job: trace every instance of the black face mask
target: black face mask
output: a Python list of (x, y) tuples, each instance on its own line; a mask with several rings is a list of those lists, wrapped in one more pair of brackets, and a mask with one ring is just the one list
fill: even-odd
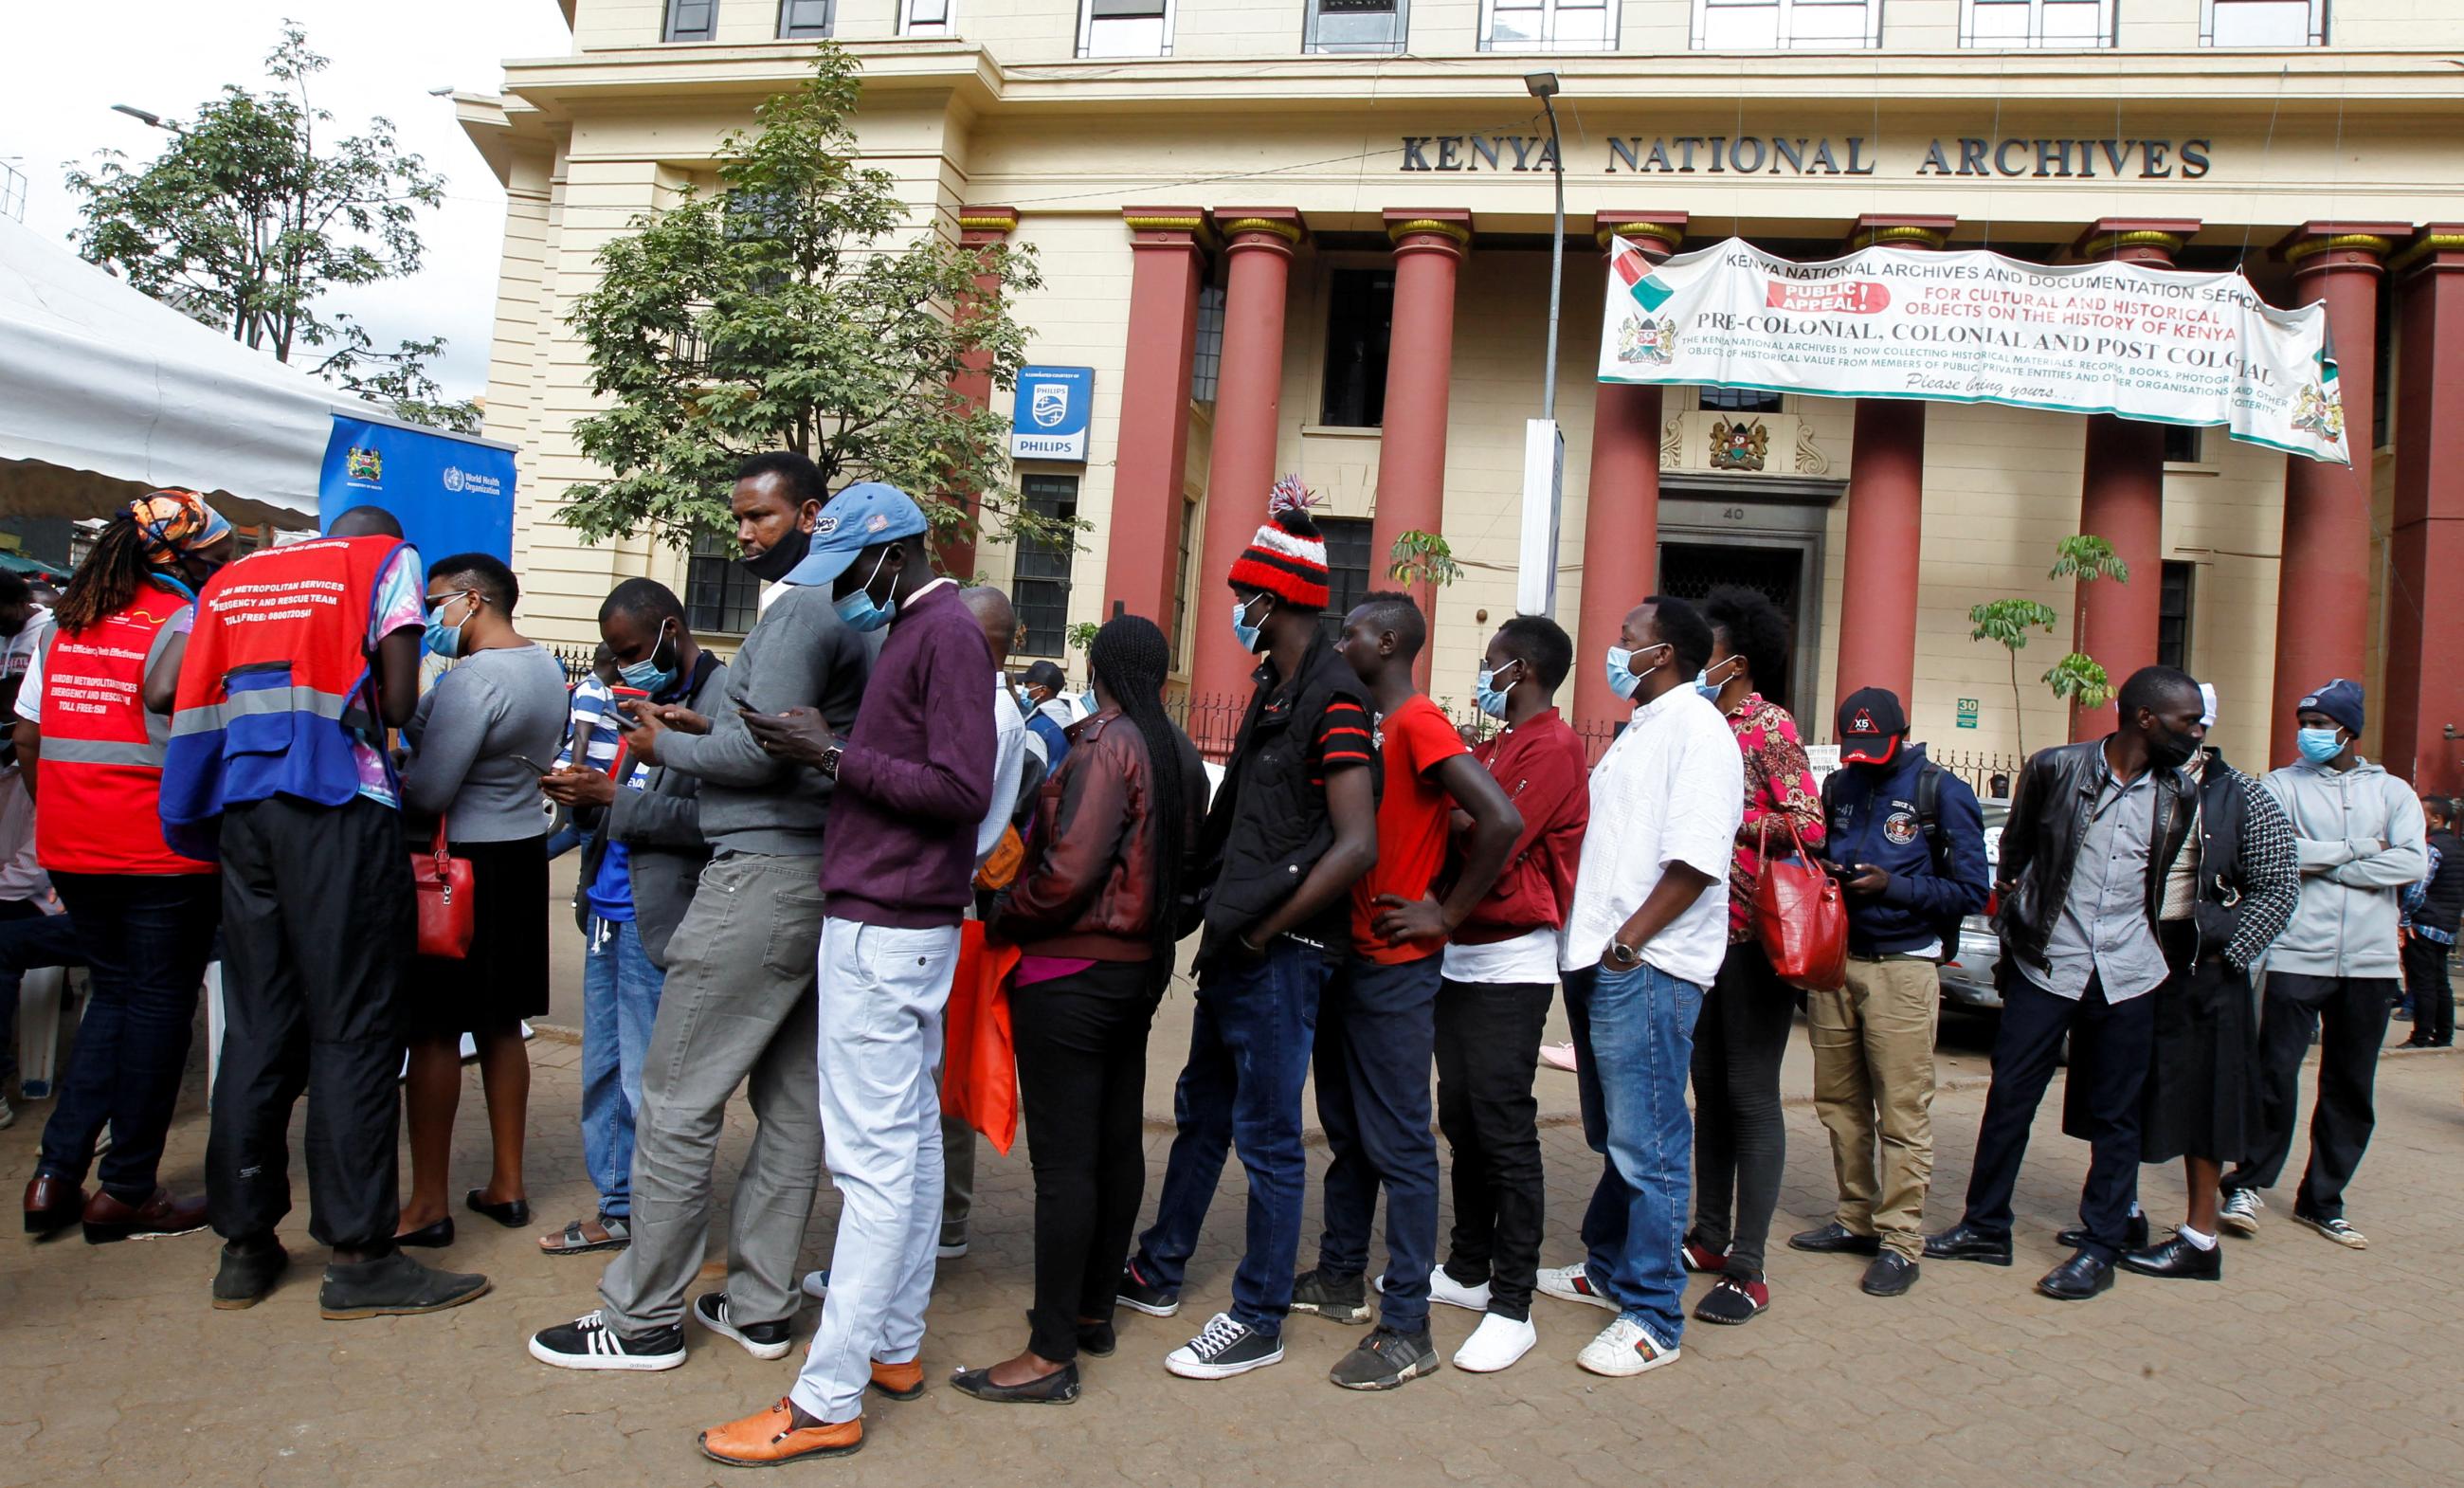
[(2198, 753), (2200, 741), (2190, 735), (2159, 729), (2148, 735), (2145, 746), (2151, 762), (2161, 768), (2175, 769), (2185, 764)]
[(758, 557), (746, 557), (740, 560), (747, 570), (763, 581), (777, 582), (805, 558), (812, 536), (800, 528), (792, 531), (787, 538)]

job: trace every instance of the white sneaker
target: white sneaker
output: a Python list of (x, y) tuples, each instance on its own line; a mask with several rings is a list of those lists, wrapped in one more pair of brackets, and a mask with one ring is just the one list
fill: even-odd
[(1537, 1274), (1536, 1290), (1556, 1299), (1583, 1303), (1613, 1311), (1618, 1310), (1617, 1304), (1595, 1287), (1584, 1264), (1541, 1269)]
[(936, 1260), (952, 1260), (963, 1258), (969, 1254), (970, 1244), (967, 1236), (962, 1234), (954, 1238), (944, 1235), (936, 1246)]
[(1536, 1345), (1536, 1328), (1528, 1321), (1516, 1321), (1498, 1314), (1486, 1314), (1473, 1333), (1452, 1357), (1455, 1368), (1470, 1372), (1496, 1372), (1514, 1365)]
[[(1432, 1269), (1428, 1281), (1430, 1302), (1484, 1313), (1487, 1310), (1490, 1295), (1489, 1285), (1486, 1281), (1471, 1287), (1453, 1280), (1441, 1265)], [(1381, 1274), (1373, 1279), (1372, 1285), (1381, 1296), (1384, 1292), (1385, 1277)]]
[(1681, 1356), (1681, 1349), (1661, 1346), (1642, 1326), (1621, 1316), (1603, 1330), (1579, 1353), (1576, 1363), (1585, 1370), (1605, 1376), (1619, 1377), (1635, 1375), (1676, 1362)]
[(825, 1268), (806, 1272), (801, 1280), (801, 1289), (805, 1295), (817, 1300), (826, 1300), (829, 1283), (829, 1270)]

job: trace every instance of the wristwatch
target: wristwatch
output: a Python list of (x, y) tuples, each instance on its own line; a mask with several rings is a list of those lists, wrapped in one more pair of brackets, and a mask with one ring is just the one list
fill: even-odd
[(1609, 957), (1620, 967), (1632, 967), (1639, 963), (1639, 952), (1635, 948), (1627, 945), (1619, 940), (1612, 939), (1608, 949)]
[(834, 742), (825, 750), (817, 763), (817, 769), (826, 777), (835, 779), (837, 775), (843, 752), (843, 746)]

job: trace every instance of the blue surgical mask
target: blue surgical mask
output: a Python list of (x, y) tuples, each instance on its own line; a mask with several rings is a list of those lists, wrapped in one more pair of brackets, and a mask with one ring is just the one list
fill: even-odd
[(885, 548), (864, 586), (834, 602), (834, 607), (841, 620), (851, 628), (861, 632), (870, 632), (888, 625), (894, 617), (895, 600), (886, 606), (872, 600), (868, 587), (886, 563), (889, 550)]
[(461, 654), (462, 628), (470, 620), (470, 610), (466, 610), (461, 622), (452, 625), (444, 624), (439, 617), (454, 602), (468, 601), (468, 595), (457, 594), (449, 597), (431, 609), (425, 628), (424, 637), (429, 653), (442, 659), (454, 659)]
[(1078, 700), (1084, 714), (1090, 716), (1100, 710), (1094, 691), (1090, 689), (1082, 692)]
[(1259, 595), (1246, 602), (1237, 600), (1232, 617), (1234, 632), (1244, 652), (1253, 654), (1257, 651), (1262, 633), (1262, 625), (1247, 623), (1247, 614), (1250, 604), (1265, 595)]
[(1709, 679), (1709, 672), (1707, 667), (1699, 672), (1694, 684), (1698, 692), (1707, 700), (1715, 701), (1728, 681), (1735, 679), (1733, 674), (1715, 683)]
[(2323, 765), (2343, 753), (2346, 744), (2339, 728), (2299, 728), (2297, 736), (2298, 751), (2305, 760), (2315, 765)]
[(1476, 703), (1482, 713), (1504, 721), (1507, 715), (1508, 698), (1511, 687), (1501, 688), (1496, 685), (1497, 676), (1500, 671), (1522, 666), (1518, 658), (1501, 668), (1483, 668), (1478, 675), (1476, 693)]
[(672, 684), (677, 674), (673, 666), (662, 667), (657, 664), (661, 649), (672, 651), (664, 633), (649, 655), (641, 661), (622, 667), (620, 673), (625, 685), (649, 694), (659, 693)]
[(1631, 700), (1645, 678), (1652, 672), (1661, 668), (1658, 664), (1639, 673), (1632, 670), (1630, 664), (1637, 651), (1615, 646), (1608, 648), (1606, 662), (1609, 684), (1620, 699)]

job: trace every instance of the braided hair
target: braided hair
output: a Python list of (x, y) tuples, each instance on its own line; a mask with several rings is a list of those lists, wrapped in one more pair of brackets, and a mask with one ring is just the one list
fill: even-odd
[(1173, 969), (1173, 951), (1178, 939), (1178, 897), (1184, 859), (1188, 848), (1182, 762), (1190, 742), (1163, 711), (1162, 691), (1171, 665), (1169, 647), (1162, 631), (1152, 621), (1136, 615), (1119, 615), (1103, 624), (1089, 649), (1090, 671), (1142, 736), (1149, 761), (1151, 816), (1155, 833), (1154, 919), (1148, 932), (1155, 956), (1155, 980), (1168, 980)]
[(63, 633), (78, 634), (128, 606), (157, 571), (147, 555), (144, 538), (136, 522), (124, 511), (110, 518), (87, 557), (68, 580), (54, 613), (54, 621)]

